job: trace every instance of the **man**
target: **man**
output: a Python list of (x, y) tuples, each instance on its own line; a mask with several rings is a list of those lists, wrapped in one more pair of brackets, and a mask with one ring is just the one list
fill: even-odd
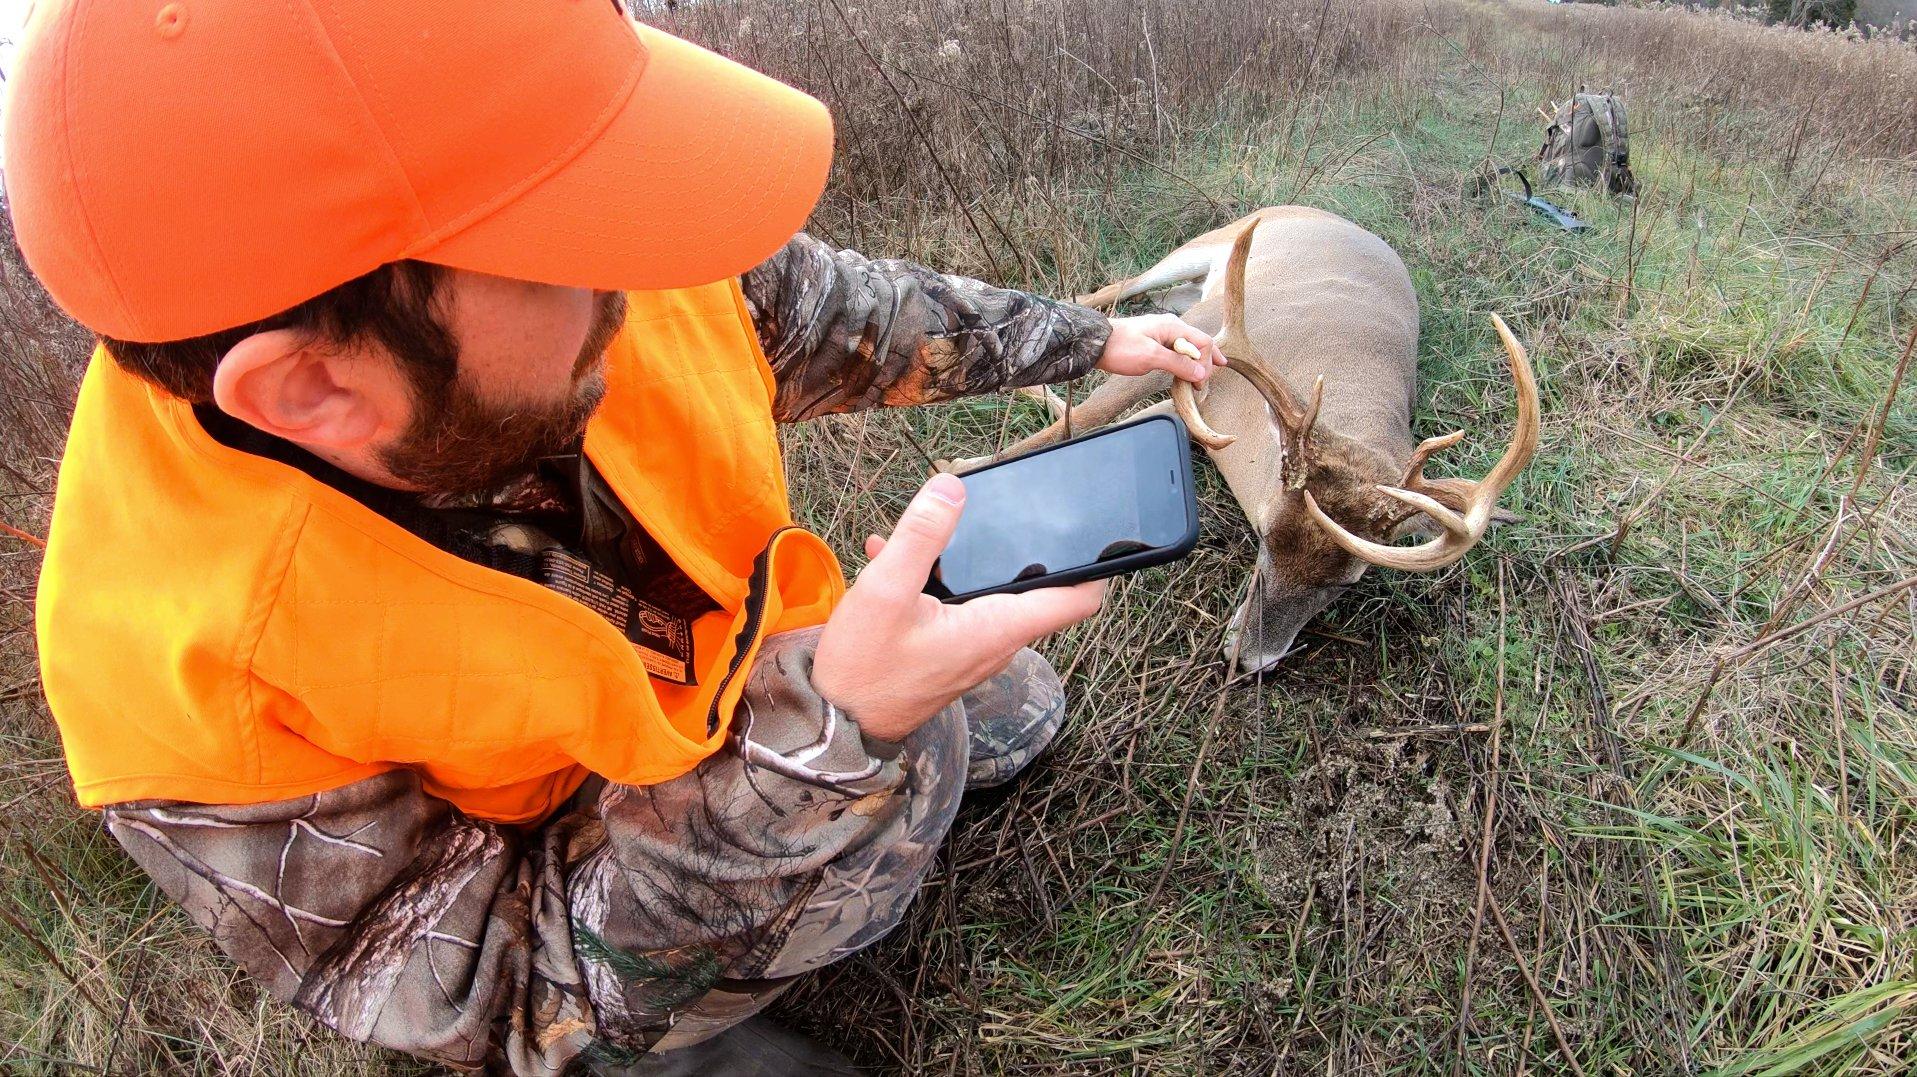
[[(1097, 610), (1097, 584), (942, 606), (918, 591), (963, 507), (963, 486), (947, 476), (924, 486), (849, 592), (825, 544), (792, 524), (773, 424), (864, 407), (918, 403), (1107, 371), (1205, 377), (1216, 348), (1176, 319), (1128, 320), (828, 247), (797, 231), (824, 184), (832, 138), (824, 108), (799, 93), (585, 0), (482, 6), (365, 0), (73, 0), (41, 4), (28, 31), (7, 114), (5, 171), (22, 250), (57, 301), (102, 338), (75, 410), (37, 608), (43, 675), (78, 793), (142, 867), (268, 989), (341, 1032), (463, 1067), (552, 1074), (583, 1062), (611, 1068), (699, 1043), (754, 1013), (796, 977), (867, 945), (898, 923), (967, 789), (1004, 781), (1046, 746), (1064, 714), (1059, 679), (1026, 644)], [(1182, 335), (1207, 352), (1197, 363), (1167, 348)]]

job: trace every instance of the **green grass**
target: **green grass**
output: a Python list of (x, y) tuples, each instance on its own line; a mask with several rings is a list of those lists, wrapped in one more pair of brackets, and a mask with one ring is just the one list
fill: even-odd
[[(1116, 584), (1105, 615), (1046, 646), (1075, 693), (1071, 724), (1050, 760), (1006, 797), (969, 807), (908, 924), (877, 947), (823, 973), (781, 1002), (778, 1013), (880, 1068), (925, 1072), (1569, 1073), (1554, 1020), (1584, 1073), (1903, 1074), (1917, 1058), (1917, 636), (1910, 590), (1729, 660), (1738, 649), (1917, 573), (1917, 416), (1908, 379), (1855, 486), (1910, 326), (1917, 173), (1909, 161), (1807, 160), (1789, 177), (1753, 146), (1779, 122), (1756, 111), (1722, 114), (1744, 140), (1698, 138), (1674, 99), (1633, 98), (1637, 208), (1574, 191), (1545, 192), (1596, 226), (1570, 237), (1509, 203), (1459, 194), (1480, 160), (1521, 161), (1535, 148), (1530, 101), (1551, 91), (1492, 61), (1535, 39), (1494, 21), (1466, 38), (1465, 64), (1443, 35), (1420, 39), (1411, 73), (1330, 81), (1295, 111), (1183, 128), (1148, 169), (1126, 158), (1084, 182), (1036, 181), (1044, 199), (1014, 196), (1018, 174), (992, 162), (989, 200), (1028, 256), (1021, 282), (1066, 295), (1144, 267), (1185, 238), (1259, 205), (1298, 200), (1346, 214), (1390, 241), (1411, 268), (1423, 310), (1417, 431), (1472, 430), (1441, 470), (1476, 475), (1497, 457), (1514, 416), (1488, 315), (1502, 313), (1529, 345), (1546, 401), (1542, 448), (1506, 500), (1519, 514), (1457, 567), (1426, 578), (1374, 571), (1305, 631), (1308, 649), (1262, 680), (1225, 682), (1218, 648), (1256, 550), (1223, 484), (1205, 471), (1206, 530), (1192, 558)], [(0, 930), (0, 1067), (48, 1073), (72, 1064), (186, 1072), (412, 1072), (407, 1062), (339, 1042), (256, 994), (65, 799), (57, 748), (31, 688), (24, 591), (4, 608), (9, 645), (0, 899), (28, 930)], [(885, 527), (936, 457), (978, 454), (1043, 424), (1031, 402), (984, 398), (926, 410), (832, 418), (787, 434), (800, 514), (842, 552)], [(982, 273), (981, 255), (950, 206), (900, 206), (899, 254)], [(1486, 882), (1517, 947), (1478, 903), (1481, 840), (1493, 797)], [(827, 202), (821, 230), (852, 231), (844, 202)], [(1420, 732), (1477, 722), (1495, 733)]]

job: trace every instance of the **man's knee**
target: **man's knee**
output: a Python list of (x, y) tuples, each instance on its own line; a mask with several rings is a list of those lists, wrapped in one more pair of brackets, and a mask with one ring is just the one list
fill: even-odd
[(1013, 777), (1049, 746), (1063, 724), (1066, 695), (1060, 678), (1048, 661), (1034, 650), (1026, 647), (1017, 654), (1008, 667), (963, 697), (969, 740), (967, 788), (980, 789), (999, 785)]
[[(644, 953), (704, 951), (714, 959), (700, 964), (724, 978), (780, 978), (822, 966), (873, 942), (899, 923), (952, 823), (965, 782), (967, 732), (962, 707), (956, 703), (896, 744), (866, 741), (854, 722), (819, 699), (808, 683), (811, 632), (774, 636), (755, 665), (728, 745), (693, 771), (673, 781), (645, 787), (609, 786), (596, 805), (605, 845), (595, 856), (605, 862), (575, 874), (573, 905), (579, 926), (598, 933), (605, 920), (605, 941), (623, 951)], [(620, 893), (581, 894), (579, 884), (613, 885)]]
[(844, 815), (870, 820), (864, 840), (824, 866), (803, 907), (791, 921), (783, 946), (758, 975), (780, 978), (823, 967), (875, 943), (900, 924), (953, 823), (966, 782), (967, 727), (961, 706), (950, 706), (906, 738), (900, 748), (906, 779), (900, 788), (882, 798), (870, 796), (846, 805)]

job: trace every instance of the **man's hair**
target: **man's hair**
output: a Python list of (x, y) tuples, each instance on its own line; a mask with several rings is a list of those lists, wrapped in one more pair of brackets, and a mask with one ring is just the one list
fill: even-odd
[(284, 311), (256, 322), (184, 340), (155, 343), (130, 342), (101, 337), (101, 344), (120, 366), (174, 395), (196, 404), (212, 401), (215, 368), (230, 349), (251, 334), (274, 329), (292, 329), (311, 334), (313, 339), (341, 345), (369, 339), (386, 347), (399, 358), (403, 373), (419, 388), (449, 385), (456, 375), (458, 347), (435, 302), (444, 269), (434, 264), (408, 260), (386, 264)]

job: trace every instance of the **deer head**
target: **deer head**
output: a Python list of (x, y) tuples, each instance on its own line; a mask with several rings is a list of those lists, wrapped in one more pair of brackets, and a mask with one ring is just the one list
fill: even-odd
[[(1538, 440), (1539, 393), (1525, 353), (1502, 320), (1493, 315), (1517, 392), (1518, 424), (1505, 454), (1482, 480), (1424, 477), (1423, 467), (1431, 455), (1464, 439), (1463, 431), (1425, 440), (1407, 462), (1394, 461), (1384, 450), (1317, 425), (1325, 379), (1317, 378), (1309, 403), (1300, 401), (1281, 376), (1266, 363), (1245, 329), (1245, 269), (1257, 221), (1237, 236), (1226, 267), (1224, 328), (1217, 341), (1233, 369), (1264, 399), (1279, 449), (1276, 482), (1263, 481), (1253, 495), (1222, 465), (1261, 540), (1254, 582), (1247, 598), (1234, 615), (1227, 650), (1247, 672), (1277, 663), (1291, 648), (1299, 629), (1372, 566), (1428, 573), (1456, 562), (1485, 535), (1500, 495), (1534, 454)], [(1172, 400), (1197, 441), (1218, 452), (1236, 439), (1211, 428), (1189, 383), (1175, 382)], [(1409, 547), (1391, 544), (1411, 533), (1429, 540)]]

